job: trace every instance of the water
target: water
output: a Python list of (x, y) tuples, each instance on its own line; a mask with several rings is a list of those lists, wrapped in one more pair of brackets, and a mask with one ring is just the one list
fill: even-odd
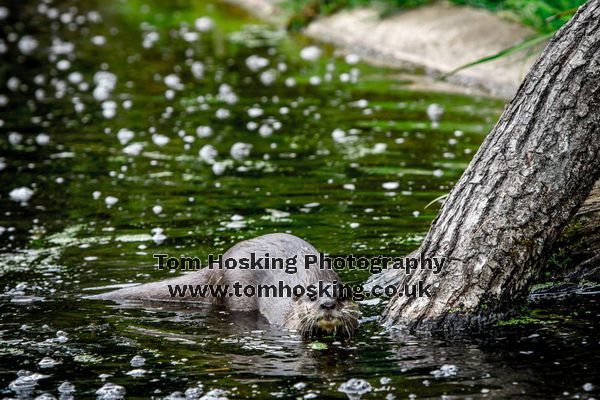
[[(305, 340), (258, 320), (255, 315), (230, 315), (217, 310), (168, 306), (152, 309), (125, 308), (80, 298), (103, 288), (163, 278), (170, 273), (154, 269), (153, 253), (204, 257), (223, 251), (240, 240), (275, 231), (295, 233), (330, 254), (403, 255), (417, 247), (438, 209), (424, 206), (450, 189), (503, 109), (502, 100), (412, 89), (421, 78), (365, 65), (322, 46), (316, 51), (304, 37), (290, 37), (234, 8), (215, 1), (14, 1), (2, 2), (0, 114), (1, 123), (0, 272), (0, 391), (3, 396), (110, 397), (177, 397), (177, 391), (196, 399), (203, 392), (235, 398), (346, 398), (347, 388), (371, 388), (362, 398), (500, 397), (547, 398), (597, 395), (599, 360), (597, 330), (598, 303), (595, 296), (537, 304), (526, 326), (501, 326), (484, 336), (455, 341), (401, 336), (382, 330), (374, 320), (383, 305), (364, 307), (366, 318), (355, 338), (341, 342)], [(368, 273), (339, 271), (347, 282), (363, 282)]]

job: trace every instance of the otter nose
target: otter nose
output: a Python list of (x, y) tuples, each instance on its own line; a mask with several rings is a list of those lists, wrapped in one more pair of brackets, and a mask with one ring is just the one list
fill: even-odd
[(329, 298), (325, 299), (321, 302), (320, 307), (327, 310), (331, 310), (335, 308), (336, 303), (335, 299), (332, 299)]

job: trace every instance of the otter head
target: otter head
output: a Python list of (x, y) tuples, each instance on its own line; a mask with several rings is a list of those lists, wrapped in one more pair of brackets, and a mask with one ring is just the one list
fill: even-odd
[(344, 288), (344, 290), (340, 290), (339, 296), (310, 296), (306, 295), (298, 297), (294, 297), (294, 301), (292, 309), (285, 322), (286, 327), (296, 330), (300, 334), (304, 336), (331, 335), (338, 335), (350, 337), (358, 327), (358, 319), (361, 315), (358, 305), (352, 300), (348, 288)]

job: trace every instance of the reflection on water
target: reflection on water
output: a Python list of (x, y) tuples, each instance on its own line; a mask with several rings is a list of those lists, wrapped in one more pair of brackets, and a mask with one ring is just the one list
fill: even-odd
[[(286, 331), (271, 327), (255, 315), (231, 315), (219, 309), (118, 306), (80, 298), (91, 289), (160, 279), (169, 273), (153, 269), (155, 252), (202, 257), (221, 252), (239, 240), (274, 231), (292, 232), (331, 254), (402, 255), (418, 246), (437, 210), (423, 206), (450, 189), (504, 106), (500, 101), (473, 96), (413, 91), (391, 71), (364, 65), (353, 55), (343, 56), (256, 21), (239, 10), (215, 1), (10, 1), (2, 2), (0, 117), (1, 143), (0, 294), (0, 390), (3, 396), (34, 397), (46, 392), (60, 398), (139, 396), (198, 398), (202, 392), (234, 398), (264, 397), (345, 398), (344, 391), (362, 378), (371, 388), (363, 398), (389, 398), (457, 396), (548, 397), (592, 396), (596, 392), (598, 356), (596, 296), (539, 306), (536, 323), (526, 328), (500, 328), (485, 339), (470, 338), (460, 342), (401, 336), (381, 330), (374, 320), (381, 307), (365, 306), (367, 317), (356, 338), (344, 341), (307, 342)], [(367, 277), (363, 271), (339, 271), (346, 281), (359, 282)]]

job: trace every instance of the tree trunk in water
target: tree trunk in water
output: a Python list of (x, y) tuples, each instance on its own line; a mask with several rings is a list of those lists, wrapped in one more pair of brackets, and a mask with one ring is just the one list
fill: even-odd
[(515, 309), (527, 294), (529, 285), (544, 264), (553, 244), (589, 194), (600, 173), (600, 0), (592, 0), (582, 6), (576, 14), (553, 38), (530, 72), (443, 205), (422, 245), (414, 254), (425, 257), (445, 257), (448, 263), (442, 273), (435, 275), (430, 270), (407, 275), (394, 270), (396, 282), (410, 285), (421, 281), (431, 285), (431, 297), (399, 296), (392, 298), (385, 312), (385, 323), (415, 330), (452, 330), (484, 325), (495, 321)]

